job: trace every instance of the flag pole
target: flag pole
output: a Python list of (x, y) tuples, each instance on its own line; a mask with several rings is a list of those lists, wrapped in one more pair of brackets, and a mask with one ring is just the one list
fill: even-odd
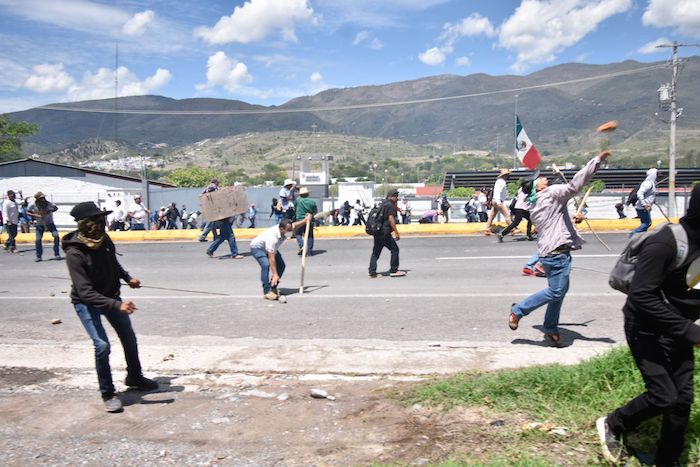
[(518, 98), (518, 94), (515, 94), (514, 127), (515, 133), (513, 151), (514, 149), (513, 169), (517, 168), (517, 133), (517, 116)]

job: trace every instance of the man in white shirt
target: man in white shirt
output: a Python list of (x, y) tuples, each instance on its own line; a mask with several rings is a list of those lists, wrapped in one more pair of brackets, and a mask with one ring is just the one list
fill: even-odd
[(10, 190), (7, 193), (8, 199), (5, 200), (2, 205), (2, 217), (6, 230), (8, 234), (8, 238), (3, 249), (12, 253), (16, 253), (16, 243), (15, 239), (17, 234), (17, 228), (19, 221), (19, 209), (14, 191)]
[[(276, 300), (280, 297), (277, 288), (280, 280), (285, 269), (285, 263), (279, 250), (279, 248), (286, 239), (286, 234), (295, 230), (306, 223), (306, 221), (312, 219), (311, 214), (306, 214), (305, 218), (294, 223), (288, 219), (282, 219), (279, 224), (272, 226), (261, 233), (250, 242), (251, 254), (258, 262), (261, 268), (261, 279), (264, 296), (266, 300)], [(272, 275), (270, 278), (270, 271)]]
[(141, 195), (138, 194), (134, 196), (133, 203), (129, 206), (128, 211), (128, 215), (130, 219), (131, 230), (144, 230), (146, 229), (145, 225), (148, 215), (150, 215), (151, 211), (145, 207), (141, 200)]
[(111, 230), (116, 231), (116, 230), (123, 231), (125, 230), (125, 225), (126, 213), (124, 209), (120, 200), (115, 200), (115, 208), (113, 212), (113, 219), (111, 227)]
[(507, 169), (501, 169), (500, 173), (494, 185), (492, 196), (492, 205), (489, 212), (485, 233), (487, 235), (492, 235), (491, 228), (494, 219), (500, 212), (504, 217), (507, 225), (511, 224), (511, 218), (507, 203), (507, 198), (508, 194), (507, 187), (507, 181), (511, 171)]

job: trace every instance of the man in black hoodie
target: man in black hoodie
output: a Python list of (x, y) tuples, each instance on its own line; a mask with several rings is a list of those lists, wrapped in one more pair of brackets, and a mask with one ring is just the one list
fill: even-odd
[(96, 367), (100, 391), (107, 412), (122, 412), (122, 404), (116, 393), (112, 378), (109, 360), (110, 344), (101, 320), (103, 314), (116, 332), (123, 346), (127, 368), (126, 385), (145, 390), (153, 390), (158, 388), (158, 383), (143, 376), (138, 353), (136, 337), (132, 328), (129, 315), (138, 309), (131, 300), (122, 301), (120, 295), (120, 279), (126, 281), (131, 288), (140, 288), (140, 280), (131, 277), (121, 266), (116, 258), (114, 244), (106, 233), (106, 217), (112, 211), (102, 211), (92, 202), (81, 202), (72, 209), (71, 214), (78, 223), (78, 229), (64, 236), (62, 240), (62, 246), (66, 256), (66, 262), (72, 282), (71, 300), (83, 325), (94, 344)]
[(671, 269), (677, 253), (677, 243), (670, 229), (664, 228), (646, 240), (641, 249), (627, 299), (623, 308), (626, 338), (636, 364), (645, 382), (646, 391), (606, 416), (598, 419), (597, 426), (605, 458), (613, 463), (618, 461), (622, 451), (620, 438), (646, 420), (658, 415), (663, 415), (662, 427), (655, 457), (655, 466), (676, 465), (683, 449), (685, 433), (693, 400), (694, 346), (700, 347), (700, 326), (693, 323), (700, 317), (700, 290), (691, 289), (685, 281), (689, 266), (700, 255), (700, 184), (693, 189), (687, 213), (680, 221), (688, 237), (687, 259), (679, 269)]

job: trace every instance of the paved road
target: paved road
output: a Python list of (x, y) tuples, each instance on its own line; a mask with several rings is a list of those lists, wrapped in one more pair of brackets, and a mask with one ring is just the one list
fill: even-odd
[[(254, 259), (206, 258), (204, 242), (118, 244), (121, 264), (147, 287), (138, 290), (122, 289), (126, 298), (133, 299), (139, 308), (133, 318), (147, 367), (153, 371), (185, 371), (215, 367), (220, 370), (367, 373), (418, 373), (447, 372), (473, 368), (495, 368), (553, 361), (571, 363), (623, 342), (621, 310), (625, 297), (609, 288), (606, 277), (627, 238), (623, 233), (602, 235), (614, 251), (610, 252), (589, 235), (584, 250), (574, 253), (572, 283), (562, 311), (562, 338), (570, 346), (559, 350), (545, 346), (540, 329), (544, 310), (534, 311), (515, 333), (506, 328), (508, 305), (545, 286), (545, 279), (520, 276), (520, 270), (536, 246), (516, 236), (499, 245), (493, 237), (406, 237), (401, 240), (401, 268), (408, 271), (406, 278), (367, 278), (371, 239), (317, 239), (317, 254), (307, 259), (306, 294), (299, 295), (300, 260), (293, 241), (281, 248), (288, 266), (281, 287), (289, 297), (287, 305), (263, 300), (259, 280), (259, 268)], [(0, 289), (0, 365), (91, 368), (91, 347), (69, 302), (67, 272), (64, 261), (33, 262), (33, 251), (27, 249), (23, 255), (0, 255), (0, 268), (7, 273)], [(380, 271), (388, 269), (387, 251), (380, 259)], [(239, 250), (247, 253), (250, 242), (240, 241)], [(61, 325), (50, 324), (55, 317), (63, 320)], [(228, 251), (223, 244), (218, 253)]]

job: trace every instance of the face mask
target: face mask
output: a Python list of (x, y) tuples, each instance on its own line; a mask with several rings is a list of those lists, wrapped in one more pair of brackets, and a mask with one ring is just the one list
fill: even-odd
[(100, 246), (105, 235), (106, 229), (105, 217), (103, 216), (88, 218), (78, 221), (78, 226), (79, 238), (89, 247), (94, 249)]

